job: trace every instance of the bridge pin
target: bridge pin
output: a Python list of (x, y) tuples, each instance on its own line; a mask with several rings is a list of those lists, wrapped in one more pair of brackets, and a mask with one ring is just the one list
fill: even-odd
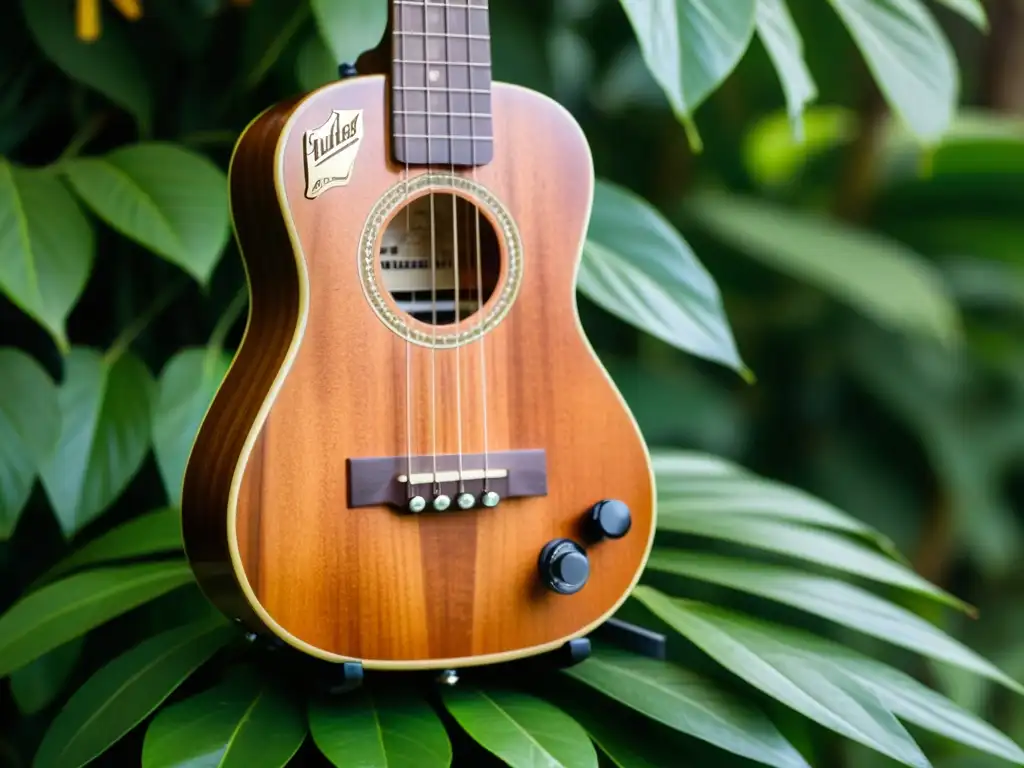
[(411, 512), (418, 514), (425, 510), (426, 506), (426, 500), (421, 496), (417, 495), (409, 499), (408, 507)]
[(458, 496), (457, 503), (462, 510), (467, 510), (475, 506), (476, 500), (472, 493), (463, 493)]
[(495, 492), (489, 491), (484, 493), (481, 499), (484, 506), (486, 507), (493, 508), (497, 506), (500, 500), (500, 496)]
[(436, 511), (445, 511), (450, 507), (451, 499), (447, 495), (441, 494), (434, 499), (433, 506)]

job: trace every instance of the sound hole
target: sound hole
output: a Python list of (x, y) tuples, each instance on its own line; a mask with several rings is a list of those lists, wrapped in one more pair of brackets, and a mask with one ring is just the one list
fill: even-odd
[(384, 232), (380, 249), (380, 273), (384, 288), (403, 312), (426, 324), (444, 326), (473, 317), (494, 293), (499, 279), (501, 258), (498, 237), (488, 218), (470, 200), (448, 193), (434, 193), (420, 197), (398, 210)]

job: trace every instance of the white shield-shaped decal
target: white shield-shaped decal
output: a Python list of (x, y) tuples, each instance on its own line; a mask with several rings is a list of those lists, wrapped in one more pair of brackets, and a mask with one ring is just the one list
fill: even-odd
[(363, 110), (334, 110), (325, 123), (318, 128), (305, 132), (304, 139), (306, 182), (306, 197), (313, 200), (331, 188), (347, 185), (351, 180), (356, 159), (363, 136)]

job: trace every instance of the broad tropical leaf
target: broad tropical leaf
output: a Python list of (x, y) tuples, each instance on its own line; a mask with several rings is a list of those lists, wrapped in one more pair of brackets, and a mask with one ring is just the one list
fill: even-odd
[(10, 677), (10, 690), (20, 712), (25, 715), (37, 714), (51, 704), (61, 693), (80, 658), (85, 638), (78, 637), (52, 650), (12, 673)]
[(90, 541), (59, 562), (44, 574), (37, 582), (47, 582), (70, 571), (106, 562), (163, 553), (180, 552), (183, 547), (180, 511), (175, 508), (166, 508), (135, 517)]
[(277, 768), (287, 765), (308, 735), (305, 715), (290, 694), (280, 690), (267, 679), (261, 680), (256, 670), (236, 670), (220, 685), (162, 710), (147, 728), (142, 751), (142, 768), (181, 768), (200, 765), (212, 768), (249, 768), (253, 766)]
[(803, 56), (803, 41), (786, 5), (786, 0), (757, 0), (756, 17), (756, 30), (772, 61), (781, 82), (786, 98), (788, 114), (794, 136), (802, 141), (804, 135), (802, 118), (805, 107), (817, 97), (817, 89)]
[(541, 765), (551, 768), (598, 768), (596, 752), (584, 729), (570, 717), (550, 703), (524, 693), (505, 690), (484, 690), (459, 687), (445, 689), (442, 693), (446, 708), (464, 730), (479, 744), (513, 768), (530, 768)]
[(143, 68), (130, 45), (128, 38), (116, 24), (106, 23), (101, 37), (86, 43), (75, 36), (74, 4), (65, 0), (21, 0), (21, 7), (30, 33), (43, 52), (69, 77), (97, 91), (135, 117), (142, 133), (148, 133), (153, 111), (150, 87)]
[(44, 368), (27, 354), (15, 348), (0, 348), (0, 480), (0, 542), (6, 540), (13, 530), (30, 495), (39, 468), (56, 445), (60, 430), (60, 415), (56, 387)]
[(354, 64), (359, 55), (376, 47), (384, 35), (388, 14), (388, 4), (379, 0), (312, 0), (312, 8), (321, 34), (328, 46), (337, 64), (347, 63)]
[(831, 0), (833, 6), (855, 40), (878, 84), (893, 109), (920, 139), (931, 144), (937, 143), (949, 126), (959, 98), (959, 73), (952, 48), (922, 0)]
[(63, 165), (67, 178), (78, 194), (96, 214), (117, 230), (182, 268), (203, 284), (207, 281), (228, 240), (230, 232), (227, 181), (222, 171), (207, 158), (180, 146), (164, 143), (143, 143), (119, 148), (104, 156), (76, 159)]
[(771, 625), (761, 625), (723, 610), (690, 601), (672, 600), (648, 587), (640, 587), (633, 594), (645, 606), (731, 672), (762, 691), (818, 723), (907, 765), (928, 768), (930, 764), (916, 743), (892, 713), (880, 705), (874, 694), (851, 679), (845, 681), (833, 666), (786, 643), (770, 632)]
[(598, 305), (625, 321), (676, 347), (740, 371), (745, 370), (724, 312), (718, 287), (682, 238), (658, 212), (632, 192), (602, 180), (597, 184), (584, 254), (578, 277), (579, 290)]
[(733, 0), (723, 3), (712, 0), (620, 0), (638, 39), (647, 66), (666, 94), (676, 114), (686, 120), (733, 70), (748, 47), (754, 30), (756, 0)]
[(157, 396), (153, 410), (153, 444), (158, 467), (166, 490), (172, 505), (179, 505), (185, 468), (196, 435), (207, 410), (231, 363), (231, 357), (217, 348), (194, 348), (180, 351), (168, 362), (160, 376)]
[(958, 599), (919, 576), (906, 566), (845, 537), (772, 519), (752, 519), (741, 516), (724, 516), (717, 519), (705, 515), (677, 514), (670, 510), (659, 509), (658, 525), (659, 530), (713, 538), (781, 554), (921, 594), (961, 610), (973, 612), (971, 608)]
[(306, 92), (310, 92), (338, 79), (338, 65), (333, 59), (331, 52), (318, 34), (310, 34), (302, 45), (296, 58), (295, 71), (296, 78), (301, 89)]
[(605, 650), (565, 672), (569, 675), (650, 718), (728, 751), (771, 766), (805, 768), (808, 764), (763, 713), (724, 691), (714, 683), (676, 665), (619, 651)]
[(1024, 688), (989, 662), (917, 615), (854, 585), (834, 579), (786, 567), (703, 554), (660, 548), (652, 554), (648, 567), (654, 570), (671, 573), (735, 589), (793, 606), (938, 660), (970, 670), (1024, 694)]
[(108, 505), (118, 498), (141, 465), (150, 446), (150, 407), (154, 385), (150, 374), (142, 362), (128, 352), (111, 362), (95, 350), (75, 347), (65, 359), (65, 372), (59, 391), (61, 415), (61, 433), (58, 447), (41, 469), (43, 484), (65, 535), (70, 536), (106, 509)]
[(169, 562), (106, 568), (83, 572), (45, 586), (21, 598), (0, 617), (0, 678), (111, 619), (190, 582), (193, 578), (187, 563)]
[(80, 297), (92, 268), (95, 246), (94, 232), (88, 221), (67, 189), (49, 171), (15, 168), (0, 156), (0, 254), (0, 288), (12, 302), (47, 330), (61, 351), (66, 351), (68, 347), (65, 324), (68, 316)]
[(290, 0), (263, 0), (252, 5), (245, 15), (245, 29), (241, 47), (241, 69), (244, 88), (251, 89), (260, 84), (293, 41), (297, 33), (303, 28), (310, 15), (309, 3), (295, 3)]
[(75, 692), (50, 726), (35, 757), (33, 768), (80, 768), (107, 750), (153, 711), (199, 667), (232, 638), (236, 630), (218, 616), (186, 625), (152, 637), (105, 665)]
[(308, 715), (311, 735), (319, 750), (336, 766), (344, 768), (350, 765), (383, 766), (390, 768), (447, 768), (452, 762), (452, 748), (442, 722), (427, 702), (411, 693), (388, 693), (363, 689), (357, 693), (345, 695), (327, 702), (311, 701)]
[(775, 269), (826, 291), (865, 315), (884, 325), (950, 342), (959, 338), (960, 329), (958, 313), (938, 270), (925, 260), (905, 247), (878, 235), (855, 230), (835, 222), (767, 203), (709, 191), (689, 199), (685, 211), (720, 240)]

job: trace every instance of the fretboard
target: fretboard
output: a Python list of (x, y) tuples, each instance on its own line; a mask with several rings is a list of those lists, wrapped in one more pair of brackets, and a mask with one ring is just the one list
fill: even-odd
[(493, 132), (491, 112), (491, 54), (487, 0), (393, 0), (392, 138), (393, 156), (398, 163), (411, 165), (460, 166), (477, 166), (489, 163), (493, 156)]

